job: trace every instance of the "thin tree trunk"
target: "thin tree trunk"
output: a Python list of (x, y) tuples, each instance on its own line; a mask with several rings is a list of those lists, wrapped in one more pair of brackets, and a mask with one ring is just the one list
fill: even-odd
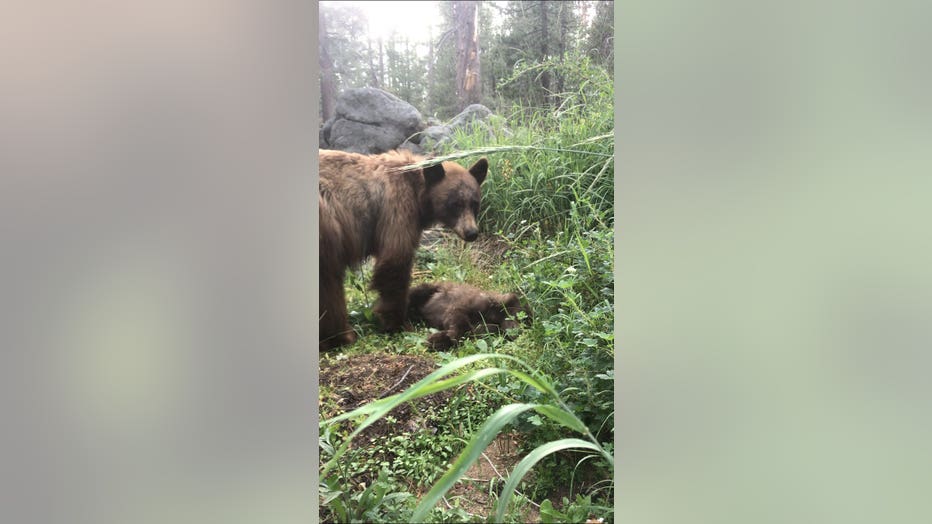
[(456, 89), (457, 101), (459, 111), (471, 104), (478, 103), (481, 97), (480, 68), (478, 42), (477, 11), (477, 1), (456, 1), (453, 6), (456, 31)]
[(385, 85), (384, 72), (384, 57), (383, 42), (381, 36), (379, 42), (379, 83), (381, 87)]
[[(562, 2), (559, 7), (560, 36), (559, 43), (560, 64), (563, 65), (565, 63), (567, 46), (569, 17), (568, 12), (572, 8), (572, 4), (567, 2)], [(564, 76), (562, 70), (556, 74), (556, 91), (562, 94), (564, 87)]]
[[(540, 34), (540, 60), (546, 60), (549, 53), (549, 23), (547, 13), (547, 2), (541, 0), (538, 4), (539, 8)], [(549, 101), (551, 97), (550, 94), (551, 83), (549, 70), (545, 68), (541, 74), (541, 86), (544, 92), (545, 99)]]
[(429, 27), (428, 46), (429, 46), (427, 58), (427, 90), (425, 98), (425, 113), (429, 115), (433, 112), (432, 100), (434, 96), (434, 46), (432, 36), (432, 32)]
[(377, 71), (375, 65), (375, 58), (371, 38), (367, 38), (367, 47), (368, 75), (369, 79), (368, 83), (370, 87), (381, 88)]
[(480, 49), (479, 34), (479, 3), (476, 1), (473, 16), (473, 28), (471, 42), (470, 60), (468, 67), (467, 98), (470, 104), (476, 104), (480, 103), (482, 94)]
[(329, 52), (329, 45), (326, 30), (325, 16), (323, 10), (319, 10), (319, 55), (321, 74), (320, 80), (321, 86), (321, 106), (322, 120), (327, 121), (335, 116), (335, 82), (333, 68), (333, 64)]

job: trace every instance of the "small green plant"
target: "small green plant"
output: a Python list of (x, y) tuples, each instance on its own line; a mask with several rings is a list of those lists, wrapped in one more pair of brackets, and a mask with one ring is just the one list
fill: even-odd
[[(386, 468), (379, 470), (377, 478), (367, 486), (363, 483), (355, 486), (348, 481), (352, 475), (345, 467), (321, 477), (319, 489), (320, 505), (325, 522), (358, 523), (382, 521), (405, 521), (410, 513), (414, 498), (412, 494), (400, 488)], [(333, 456), (335, 450), (330, 442), (333, 434), (329, 431), (321, 433), (320, 445), (322, 457)], [(355, 469), (355, 465), (350, 465), (349, 469)]]
[(599, 522), (612, 522), (613, 507), (593, 504), (590, 496), (577, 495), (576, 499), (572, 501), (565, 497), (562, 498), (562, 509), (558, 511), (549, 499), (543, 501), (540, 506), (540, 512), (541, 522), (545, 524), (558, 523), (582, 523), (590, 519), (603, 519)]
[(389, 474), (387, 470), (382, 470), (377, 480), (368, 486), (360, 486), (361, 489), (351, 493), (345, 493), (333, 476), (322, 480), (320, 488), (321, 506), (326, 507), (331, 511), (336, 522), (347, 523), (366, 523), (380, 521), (394, 521), (407, 515), (410, 510), (406, 505), (414, 496), (407, 492), (397, 492), (395, 484), (389, 480)]

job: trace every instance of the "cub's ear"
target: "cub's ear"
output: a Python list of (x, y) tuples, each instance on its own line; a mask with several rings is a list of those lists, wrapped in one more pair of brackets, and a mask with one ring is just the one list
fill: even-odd
[(508, 293), (506, 297), (505, 305), (507, 314), (511, 316), (516, 316), (521, 312), (525, 313), (524, 322), (530, 325), (533, 314), (529, 306), (525, 303), (523, 303), (515, 293)]
[(522, 305), (518, 297), (515, 293), (509, 293), (504, 296), (505, 300), (503, 304), (506, 308), (506, 312), (510, 315), (513, 315), (522, 310)]
[(471, 167), (469, 168), (469, 172), (472, 174), (479, 184), (483, 182), (487, 174), (488, 168), (488, 160), (484, 157), (479, 160)]
[(428, 185), (429, 186), (437, 183), (444, 178), (445, 174), (444, 168), (441, 163), (438, 163), (433, 165), (429, 166), (423, 168), (424, 177)]

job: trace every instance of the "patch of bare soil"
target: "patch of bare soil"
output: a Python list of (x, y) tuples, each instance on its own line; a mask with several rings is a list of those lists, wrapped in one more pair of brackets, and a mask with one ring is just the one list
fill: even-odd
[[(320, 364), (320, 382), (321, 396), (319, 400), (320, 416), (325, 419), (347, 412), (375, 400), (399, 393), (437, 369), (436, 364), (430, 358), (413, 355), (400, 355), (380, 353), (350, 356), (322, 356)], [(447, 401), (451, 394), (448, 390), (398, 406), (389, 414), (398, 422), (390, 423), (383, 418), (368, 427), (357, 437), (361, 442), (370, 441), (380, 436), (395, 435), (404, 431), (416, 431), (422, 422), (413, 414)]]
[(474, 249), (471, 250), (470, 255), (472, 260), (476, 266), (485, 269), (492, 269), (498, 266), (501, 262), (505, 254), (511, 248), (511, 244), (505, 239), (496, 235), (483, 235), (474, 242)]

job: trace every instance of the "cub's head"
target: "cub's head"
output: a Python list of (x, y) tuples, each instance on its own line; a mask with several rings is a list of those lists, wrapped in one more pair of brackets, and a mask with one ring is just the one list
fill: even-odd
[[(502, 323), (502, 329), (511, 329), (519, 327), (520, 321), (526, 325), (530, 326), (532, 321), (532, 311), (526, 302), (522, 301), (515, 293), (509, 293), (503, 297), (505, 298), (502, 304), (506, 318)], [(519, 313), (525, 313), (521, 316)]]
[(478, 237), (477, 219), (480, 203), (480, 186), (488, 173), (488, 162), (486, 158), (481, 158), (467, 170), (454, 162), (445, 162), (424, 168), (423, 172), (427, 186), (426, 197), (432, 222), (440, 223), (452, 230), (465, 241), (471, 242)]

